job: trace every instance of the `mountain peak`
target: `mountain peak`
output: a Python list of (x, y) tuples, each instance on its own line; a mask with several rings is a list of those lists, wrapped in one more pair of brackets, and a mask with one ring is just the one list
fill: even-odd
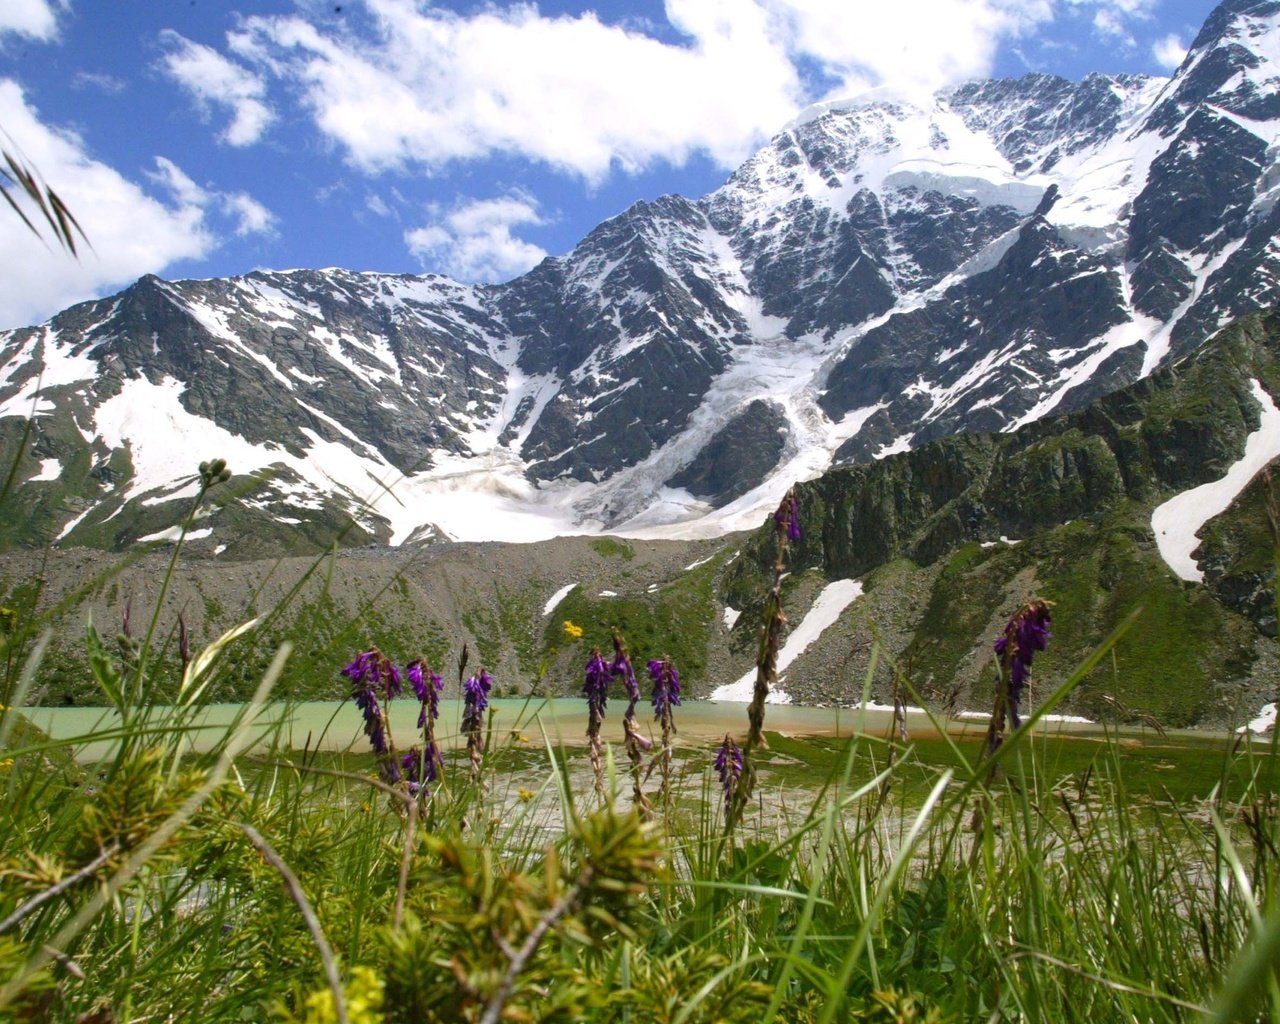
[[(251, 520), (273, 537), (297, 532), (323, 546), (348, 519), (355, 539), (401, 543), (422, 535), (522, 539), (598, 529), (713, 531), (751, 526), (793, 481), (844, 462), (880, 459), (950, 433), (1013, 429), (1131, 382), (1211, 335), (1223, 321), (1280, 299), (1276, 162), (1280, 0), (1235, 0), (1217, 9), (1174, 78), (1092, 74), (1075, 83), (1047, 74), (969, 83), (924, 98), (886, 89), (811, 109), (742, 165), (722, 187), (697, 200), (671, 195), (637, 203), (594, 229), (577, 247), (502, 285), (464, 285), (441, 277), (330, 270), (256, 271), (234, 279), (166, 282), (150, 275), (117, 296), (64, 311), (46, 327), (0, 334), (0, 417), (36, 415), (31, 434), (43, 467), (24, 482), (61, 542), (121, 547), (155, 533), (189, 482), (192, 458), (225, 457), (253, 491), (213, 537), (242, 554)], [(20, 431), (0, 431), (0, 459), (13, 456)]]

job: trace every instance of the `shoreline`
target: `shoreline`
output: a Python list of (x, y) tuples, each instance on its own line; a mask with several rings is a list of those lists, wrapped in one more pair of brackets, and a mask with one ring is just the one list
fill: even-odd
[[(265, 745), (274, 734), (283, 750), (367, 751), (361, 715), (349, 700), (268, 704), (254, 730), (253, 748)], [(584, 746), (588, 709), (579, 697), (527, 699), (503, 698), (491, 701), (493, 743), (513, 742), (532, 749), (546, 745), (574, 748)], [(770, 703), (765, 716), (765, 732), (796, 738), (890, 737), (894, 730), (893, 709), (873, 704), (858, 708)], [(115, 728), (118, 721), (111, 708), (33, 708), (22, 709), (22, 714), (52, 740), (69, 744), (77, 761), (88, 762), (106, 758), (114, 741), (96, 737)], [(1111, 735), (1142, 742), (1210, 742), (1234, 738), (1237, 734), (1221, 730), (1166, 730), (1164, 735), (1146, 726), (1115, 726), (1067, 716), (1048, 716), (1036, 725), (1036, 734), (1097, 741)], [(689, 699), (676, 710), (677, 746), (718, 743), (726, 732), (740, 738), (747, 729), (746, 703)], [(931, 720), (924, 710), (908, 707), (905, 720), (909, 738), (925, 739), (946, 734), (954, 738), (978, 738), (986, 733), (987, 715), (970, 711), (949, 719)], [(189, 728), (187, 739), (192, 754), (213, 748), (245, 705), (215, 704), (204, 707)], [(419, 739), (416, 702), (404, 700), (391, 704), (388, 719), (396, 747), (407, 751)], [(466, 743), (459, 730), (462, 701), (442, 700), (436, 735), (443, 749), (454, 749)], [(621, 746), (625, 701), (614, 700), (605, 713), (604, 742)], [(658, 738), (647, 701), (636, 708), (642, 734)]]

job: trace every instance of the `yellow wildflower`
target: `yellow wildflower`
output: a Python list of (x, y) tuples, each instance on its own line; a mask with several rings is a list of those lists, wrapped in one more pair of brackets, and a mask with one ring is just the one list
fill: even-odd
[(575, 624), (570, 620), (564, 620), (563, 627), (566, 635), (572, 639), (580, 639), (583, 635), (583, 628)]

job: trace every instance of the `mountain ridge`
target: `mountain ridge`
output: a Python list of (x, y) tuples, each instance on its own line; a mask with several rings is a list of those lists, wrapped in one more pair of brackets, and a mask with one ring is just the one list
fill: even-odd
[(194, 462), (227, 457), (245, 501), (220, 505), (203, 521), (207, 553), (232, 558), (263, 554), (262, 535), (296, 552), (350, 544), (676, 530), (689, 537), (749, 527), (789, 484), (840, 464), (869, 461), (960, 431), (1008, 430), (1051, 413), (1077, 409), (1199, 345), (1230, 318), (1280, 302), (1280, 8), (1271, 0), (1231, 0), (1216, 9), (1172, 79), (1092, 75), (1075, 84), (1043, 75), (957, 86), (920, 105), (884, 97), (830, 106), (788, 127), (709, 196), (642, 201), (597, 227), (573, 250), (504, 285), (462, 285), (440, 277), (328, 271), (262, 271), (231, 279), (171, 282), (148, 276), (114, 297), (76, 305), (41, 326), (0, 333), (0, 456), (29, 452), (22, 474), (27, 520), (0, 532), (0, 543), (91, 545), (118, 550), (158, 533), (191, 494)]

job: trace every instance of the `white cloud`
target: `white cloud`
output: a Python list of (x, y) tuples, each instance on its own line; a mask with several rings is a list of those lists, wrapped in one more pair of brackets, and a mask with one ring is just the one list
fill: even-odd
[[(158, 199), (111, 167), (93, 158), (79, 135), (43, 124), (16, 82), (0, 79), (0, 122), (23, 161), (36, 168), (77, 218), (88, 239), (77, 259), (65, 254), (45, 233), (38, 239), (13, 214), (0, 210), (0, 316), (0, 329), (40, 321), (73, 303), (98, 296), (148, 273), (159, 273), (178, 260), (205, 258), (219, 242), (210, 221), (210, 214), (231, 218), (230, 228), (238, 233), (271, 232), (275, 220), (261, 205), (242, 193), (222, 193), (202, 187), (170, 160), (157, 156), (155, 171), (148, 176), (168, 201)], [(39, 213), (27, 214), (39, 226)]]
[(157, 272), (176, 260), (204, 257), (215, 242), (205, 225), (201, 206), (179, 196), (172, 205), (157, 201), (114, 169), (92, 158), (78, 134), (45, 126), (25, 100), (21, 86), (10, 80), (0, 80), (0, 122), (24, 160), (35, 167), (77, 218), (89, 241), (76, 260), (62, 252), (53, 242), (33, 236), (15, 215), (0, 213), (0, 305), (0, 327), (24, 325), (149, 272)]
[(0, 40), (6, 34), (11, 33), (39, 41), (52, 42), (58, 35), (58, 12), (66, 6), (61, 2), (52, 3), (47, 0), (4, 0), (0, 5)]
[(224, 212), (235, 218), (234, 234), (239, 237), (258, 235), (273, 237), (277, 235), (277, 218), (269, 209), (245, 192), (219, 193), (219, 202)]
[(181, 206), (192, 208), (202, 209), (210, 203), (210, 196), (208, 191), (198, 185), (172, 161), (164, 157), (155, 157), (157, 170), (148, 175), (153, 181), (167, 190)]
[(849, 5), (828, 0), (764, 0), (790, 34), (789, 53), (818, 60), (825, 73), (838, 81), (826, 98), (837, 98), (886, 83), (901, 91), (930, 93), (941, 86), (989, 74), (1001, 42), (1024, 35), (1053, 16), (1051, 0), (911, 0), (859, 5), (856, 17), (851, 16)]
[(78, 71), (72, 76), (71, 83), (72, 87), (77, 89), (92, 88), (108, 95), (116, 95), (124, 91), (129, 84), (122, 79), (109, 74)]
[(715, 18), (732, 0), (672, 0), (709, 11), (703, 15), (681, 12), (683, 23), (699, 34), (691, 47), (670, 46), (637, 33), (603, 23), (593, 14), (548, 19), (528, 5), (484, 9), (469, 18), (402, 0), (368, 0), (382, 32), (376, 39), (332, 35), (299, 17), (249, 18), (232, 47), (287, 75), (299, 86), (320, 130), (344, 147), (351, 162), (369, 171), (419, 164), (431, 168), (501, 152), (531, 158), (598, 182), (616, 165), (632, 171), (661, 158), (677, 164), (702, 149), (724, 164), (735, 163), (792, 114), (800, 97), (795, 69), (766, 32), (768, 17), (753, 3), (734, 3), (746, 16)]
[(494, 282), (508, 280), (530, 269), (547, 256), (546, 250), (512, 235), (512, 229), (521, 225), (541, 225), (546, 223), (532, 198), (522, 193), (514, 193), (509, 196), (463, 203), (446, 212), (436, 208), (429, 210), (433, 220), (428, 224), (405, 233), (405, 243), (426, 269), (440, 271), (458, 280), (470, 282)]
[(275, 236), (277, 219), (271, 211), (247, 193), (210, 190), (197, 184), (171, 160), (159, 156), (155, 158), (157, 170), (147, 176), (168, 191), (181, 206), (207, 211), (217, 208), (234, 222), (232, 229), (237, 238), (255, 235)]
[[(862, 3), (852, 12), (847, 0), (665, 0), (667, 22), (682, 38), (678, 45), (655, 38), (642, 20), (610, 25), (591, 11), (575, 16), (546, 16), (534, 4), (483, 5), (467, 16), (412, 0), (363, 0), (373, 28), (360, 33), (345, 19), (341, 28), (302, 15), (249, 17), (227, 38), (236, 57), (289, 82), (302, 98), (320, 130), (338, 145), (352, 164), (370, 173), (418, 166), (433, 172), (452, 162), (504, 155), (532, 159), (596, 183), (617, 170), (632, 172), (662, 161), (678, 166), (698, 152), (727, 168), (735, 166), (812, 101), (888, 83), (926, 91), (990, 72), (999, 44), (1053, 18), (1055, 0), (901, 0), (888, 4)], [(1135, 4), (1152, 0), (1071, 0), (1075, 2)]]
[(163, 60), (164, 69), (191, 93), (202, 110), (217, 106), (228, 107), (233, 117), (220, 138), (232, 146), (245, 146), (257, 142), (274, 119), (274, 113), (264, 101), (267, 86), (262, 78), (207, 46), (193, 42), (171, 30), (166, 30), (160, 35), (170, 49)]
[(1157, 0), (1066, 0), (1069, 7), (1084, 11), (1093, 10), (1092, 25), (1097, 35), (1111, 42), (1130, 48), (1136, 45), (1131, 27), (1135, 22), (1144, 23), (1152, 20)]
[(1098, 34), (1130, 47), (1136, 44), (1128, 30), (1121, 14), (1114, 9), (1104, 8), (1095, 12), (1093, 20), (1093, 27)]
[(237, 238), (255, 235), (275, 236), (277, 219), (271, 211), (247, 193), (210, 190), (197, 184), (170, 160), (163, 157), (155, 157), (157, 170), (148, 177), (169, 191), (180, 205), (205, 211), (217, 208), (234, 222), (232, 229)]
[(1163, 67), (1174, 70), (1181, 64), (1187, 53), (1187, 47), (1177, 34), (1170, 34), (1158, 40), (1152, 45), (1152, 53), (1158, 63)]

